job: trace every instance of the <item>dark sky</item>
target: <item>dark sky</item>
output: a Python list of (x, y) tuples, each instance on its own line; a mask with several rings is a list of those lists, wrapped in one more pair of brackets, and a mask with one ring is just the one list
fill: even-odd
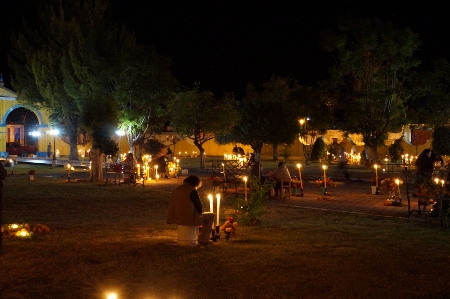
[[(155, 46), (159, 53), (172, 58), (174, 75), (184, 86), (192, 86), (194, 82), (200, 82), (203, 89), (212, 89), (219, 96), (224, 91), (232, 91), (242, 94), (247, 83), (251, 81), (258, 84), (268, 81), (271, 75), (286, 76), (296, 79), (303, 85), (311, 85), (327, 76), (327, 68), (331, 65), (330, 57), (319, 48), (320, 31), (326, 28), (335, 28), (337, 15), (350, 15), (356, 18), (369, 17), (390, 21), (399, 27), (408, 26), (418, 34), (423, 44), (417, 56), (422, 59), (424, 68), (433, 60), (450, 56), (450, 2), (446, 1), (367, 0), (311, 1), (300, 0), (294, 1), (224, 1), (216, 0), (202, 1), (184, 0), (176, 1), (164, 0), (160, 1), (144, 0), (111, 0), (115, 18), (136, 32), (138, 42)], [(1, 0), (0, 15), (1, 36), (0, 57), (0, 73), (3, 73), (7, 84), (9, 70), (6, 64), (6, 55), (10, 31), (21, 23), (21, 14), (31, 14), (34, 1), (28, 0)]]

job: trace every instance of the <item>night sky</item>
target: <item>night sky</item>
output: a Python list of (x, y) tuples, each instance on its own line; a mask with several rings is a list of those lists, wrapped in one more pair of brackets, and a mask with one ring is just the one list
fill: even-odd
[[(243, 96), (247, 82), (261, 84), (269, 80), (271, 75), (288, 76), (298, 80), (301, 85), (312, 86), (318, 81), (327, 77), (327, 69), (332, 63), (328, 54), (319, 48), (320, 31), (327, 28), (335, 28), (337, 15), (350, 15), (356, 18), (364, 17), (377, 18), (391, 22), (400, 27), (408, 26), (419, 35), (422, 45), (417, 55), (423, 61), (422, 67), (427, 68), (433, 60), (450, 57), (450, 1), (373, 1), (369, 0), (347, 1), (280, 1), (221, 1), (217, 0), (203, 1), (191, 1), (111, 0), (114, 18), (136, 32), (138, 42), (155, 46), (159, 53), (173, 59), (173, 73), (183, 86), (192, 86), (194, 82), (200, 82), (202, 88), (212, 90), (220, 97), (224, 91), (232, 91)], [(20, 27), (22, 15), (28, 16), (33, 13), (36, 0), (2, 0), (0, 10), (0, 73), (3, 73), (8, 87), (8, 68), (6, 62), (10, 32)]]

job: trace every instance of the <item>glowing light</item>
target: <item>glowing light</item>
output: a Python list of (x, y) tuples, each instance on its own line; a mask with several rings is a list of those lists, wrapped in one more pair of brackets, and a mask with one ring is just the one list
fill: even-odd
[(117, 299), (118, 297), (116, 293), (110, 293), (107, 295), (107, 299)]

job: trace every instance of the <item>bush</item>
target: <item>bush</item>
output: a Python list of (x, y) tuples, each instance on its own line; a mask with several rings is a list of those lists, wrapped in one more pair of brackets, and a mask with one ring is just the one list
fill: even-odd
[(246, 224), (252, 226), (256, 225), (260, 223), (260, 219), (264, 212), (263, 209), (265, 200), (268, 198), (269, 192), (273, 186), (269, 184), (264, 185), (260, 186), (258, 178), (254, 178), (250, 180), (249, 187), (253, 190), (249, 195), (247, 200), (239, 196), (235, 200), (235, 206), (236, 212), (234, 216), (239, 218), (241, 223), (242, 222)]
[(400, 139), (395, 140), (393, 144), (389, 146), (388, 151), (391, 161), (392, 162), (397, 162), (401, 161), (401, 156), (403, 155), (404, 151), (404, 149), (401, 143), (402, 139), (403, 138), (398, 138)]
[(323, 139), (323, 138), (318, 137), (313, 145), (311, 152), (311, 156), (310, 160), (313, 161), (319, 161), (320, 159), (324, 159), (326, 156), (326, 145)]

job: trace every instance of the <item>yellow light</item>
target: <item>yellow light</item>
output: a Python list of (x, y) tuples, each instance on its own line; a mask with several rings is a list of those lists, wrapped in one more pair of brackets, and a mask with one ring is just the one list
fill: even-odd
[(245, 182), (247, 182), (247, 178), (248, 179), (246, 176), (243, 178)]
[(321, 167), (325, 170), (328, 168), (326, 167), (328, 166), (324, 165)]
[(434, 179), (436, 184), (440, 183), (439, 182), (439, 179), (437, 178)]
[(117, 298), (117, 294), (113, 293), (110, 293), (107, 295), (107, 299), (117, 299), (118, 297)]
[(298, 166), (296, 167), (300, 169), (302, 165), (299, 163), (296, 165)]

